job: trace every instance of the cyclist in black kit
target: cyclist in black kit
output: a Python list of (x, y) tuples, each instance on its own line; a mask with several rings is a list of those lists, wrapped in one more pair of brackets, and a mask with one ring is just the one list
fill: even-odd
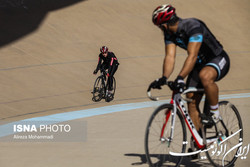
[(93, 73), (93, 74), (97, 74), (97, 73), (100, 69), (104, 69), (106, 70), (108, 69), (107, 75), (108, 77), (108, 91), (110, 92), (114, 89), (112, 88), (113, 82), (113, 77), (118, 68), (119, 62), (118, 64), (118, 60), (113, 52), (109, 52), (108, 49), (108, 47), (104, 46), (103, 45), (100, 49), (100, 51), (98, 63), (96, 68)]
[[(153, 12), (152, 19), (153, 23), (161, 29), (164, 33), (165, 51), (165, 58), (163, 64), (163, 76), (151, 83), (151, 87), (160, 89), (162, 85), (166, 85), (168, 77), (173, 73), (176, 54), (176, 45), (186, 50), (188, 55), (180, 72), (174, 82), (175, 88), (181, 92), (182, 92), (185, 86), (190, 87), (199, 87), (205, 89), (205, 93), (210, 105), (210, 112), (212, 116), (210, 121), (218, 122), (220, 116), (218, 109), (218, 87), (215, 82), (220, 80), (228, 73), (230, 65), (230, 61), (227, 53), (223, 50), (223, 46), (221, 45), (203, 22), (194, 18), (182, 19), (177, 16), (175, 12), (175, 8), (172, 6), (167, 4), (157, 7)], [(199, 130), (201, 126), (199, 115), (199, 104), (203, 95), (196, 93), (187, 94), (188, 98), (193, 98), (192, 102), (188, 103), (188, 107), (191, 118), (194, 123), (197, 130)], [(204, 124), (210, 120), (203, 120)], [(185, 85), (184, 79), (188, 77)]]

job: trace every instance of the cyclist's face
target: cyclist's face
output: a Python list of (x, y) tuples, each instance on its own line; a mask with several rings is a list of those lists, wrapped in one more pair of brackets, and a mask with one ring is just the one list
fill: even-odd
[(158, 26), (162, 31), (167, 32), (170, 34), (172, 34), (176, 32), (172, 30), (174, 29), (170, 28), (171, 27), (167, 24), (163, 24)]
[(107, 57), (108, 53), (109, 52), (104, 52), (101, 54), (105, 57)]
[(164, 31), (168, 30), (168, 28), (167, 24), (162, 24), (158, 26), (162, 31)]

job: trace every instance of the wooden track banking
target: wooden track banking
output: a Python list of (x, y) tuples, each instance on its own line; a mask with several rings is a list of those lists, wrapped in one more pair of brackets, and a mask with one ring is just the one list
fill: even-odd
[[(145, 0), (121, 0), (117, 1), (109, 0), (89, 0), (56, 7), (52, 10), (38, 11), (34, 13), (2, 14), (0, 16), (0, 109), (0, 120), (9, 122), (61, 113), (109, 106), (148, 101), (146, 94), (146, 90), (149, 83), (161, 75), (164, 50), (164, 45), (161, 31), (152, 24), (151, 17), (152, 11), (159, 5), (170, 2), (176, 7), (178, 15), (183, 18), (195, 17), (203, 20), (222, 44), (229, 55), (231, 60), (231, 68), (229, 73), (223, 80), (218, 83), (220, 88), (220, 95), (250, 93), (249, 63), (250, 59), (250, 34), (249, 30), (250, 24), (250, 0), (212, 0), (208, 1), (192, 0), (159, 1)], [(147, 121), (155, 106), (142, 109), (136, 109), (79, 119), (87, 122), (87, 141), (75, 143), (71, 142), (64, 143), (56, 142), (49, 143), (9, 142), (0, 142), (0, 167), (37, 167), (41, 166), (52, 167), (64, 167), (68, 166), (87, 167), (126, 167), (136, 165), (142, 167), (147, 167), (143, 145), (144, 134)], [(91, 100), (92, 87), (96, 77), (92, 74), (96, 66), (100, 47), (105, 44), (117, 55), (120, 65), (116, 74), (117, 88), (115, 100), (109, 103), (103, 101), (96, 103)], [(233, 99), (229, 98), (239, 109), (243, 121), (244, 129), (244, 145), (250, 144), (249, 125), (250, 117), (248, 111), (250, 107), (250, 97)], [(178, 48), (177, 53), (176, 70), (170, 79), (174, 79), (186, 57), (186, 52)], [(163, 99), (169, 99), (170, 91), (165, 88), (161, 91), (153, 92)], [(250, 160), (250, 154), (246, 159), (237, 161), (236, 166), (249, 166)], [(209, 166), (208, 164), (202, 165), (198, 162), (192, 162), (185, 160), (182, 166)]]

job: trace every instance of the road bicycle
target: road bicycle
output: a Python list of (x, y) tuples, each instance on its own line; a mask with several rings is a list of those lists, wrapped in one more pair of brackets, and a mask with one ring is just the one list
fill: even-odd
[[(177, 92), (174, 88), (172, 80), (166, 84), (173, 91), (170, 103), (159, 106), (152, 114), (147, 124), (145, 136), (145, 149), (147, 161), (151, 167), (172, 166), (179, 166), (184, 156), (192, 156), (201, 154), (203, 152), (206, 156), (201, 158), (208, 159), (213, 166), (233, 166), (237, 158), (237, 152), (243, 141), (243, 127), (240, 115), (238, 111), (234, 105), (227, 101), (223, 101), (219, 102), (220, 120), (216, 123), (202, 124), (201, 133), (198, 132), (195, 127), (185, 106), (185, 102), (191, 102), (191, 100), (183, 96), (188, 93), (192, 92), (199, 93), (204, 93), (204, 89), (190, 88), (187, 89), (182, 93)], [(190, 145), (195, 147), (198, 150), (194, 151), (189, 149), (187, 154), (186, 152), (186, 148), (188, 144), (185, 122), (190, 132), (193, 140), (190, 141)], [(206, 99), (205, 101), (203, 110), (203, 114), (200, 114), (201, 118), (209, 117), (207, 110), (208, 102)], [(152, 100), (158, 100), (158, 98), (151, 96), (151, 86), (148, 89), (148, 97)]]
[(93, 91), (91, 92), (93, 95), (92, 100), (95, 102), (102, 101), (100, 100), (105, 99), (106, 102), (109, 102), (114, 99), (115, 92), (116, 88), (116, 81), (114, 76), (112, 77), (113, 79), (112, 91), (109, 91), (108, 89), (107, 74), (106, 70), (102, 69), (99, 71), (101, 71), (100, 76), (99, 75), (95, 81)]

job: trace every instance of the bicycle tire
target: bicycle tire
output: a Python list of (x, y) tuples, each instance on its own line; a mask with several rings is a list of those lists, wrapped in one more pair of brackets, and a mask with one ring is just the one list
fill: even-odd
[(99, 76), (95, 81), (94, 85), (93, 92), (92, 91), (93, 96), (92, 100), (95, 102), (101, 101), (102, 97), (103, 98), (105, 94), (105, 90), (103, 85), (102, 76)]
[(116, 87), (116, 81), (114, 76), (113, 78), (113, 97), (115, 95)]
[[(166, 140), (169, 135), (171, 129), (170, 124), (170, 123), (172, 119), (172, 114), (173, 105), (169, 104), (164, 104), (160, 106), (153, 112), (153, 113), (150, 118), (147, 125), (145, 137), (145, 151), (148, 164), (152, 167), (169, 166), (179, 166), (181, 162), (183, 157), (179, 156), (172, 156), (167, 153), (170, 151), (178, 153), (184, 153), (186, 148), (186, 143), (183, 141), (186, 141), (187, 136), (186, 132), (186, 128), (184, 120), (180, 112), (177, 107), (177, 113), (175, 121), (174, 134), (173, 139), (171, 142), (167, 141), (162, 142), (161, 137), (160, 137), (163, 133)], [(164, 123), (166, 119), (166, 114), (164, 113), (171, 111), (168, 121), (166, 125)], [(164, 133), (161, 132), (164, 125), (165, 127), (164, 132)]]
[[(211, 147), (212, 149), (206, 152), (206, 156), (213, 166), (218, 167), (224, 166), (225, 167), (233, 166), (235, 162), (237, 159), (237, 152), (239, 148), (240, 147), (236, 147), (231, 152), (230, 149), (244, 141), (243, 140), (243, 127), (241, 118), (239, 113), (237, 109), (234, 105), (227, 101), (223, 101), (219, 102), (219, 111), (223, 121), (219, 121), (216, 125), (214, 129), (213, 127), (214, 130), (210, 130), (210, 136), (212, 133), (211, 131), (214, 131), (214, 133), (217, 137), (219, 135), (221, 140), (219, 140), (211, 145), (210, 146), (206, 145), (207, 148)], [(227, 137), (234, 134), (235, 136), (231, 137), (223, 142), (223, 138)], [(206, 137), (208, 134), (208, 132), (206, 132)], [(223, 122), (224, 124), (226, 126), (223, 126)], [(225, 130), (227, 129), (228, 131)]]

